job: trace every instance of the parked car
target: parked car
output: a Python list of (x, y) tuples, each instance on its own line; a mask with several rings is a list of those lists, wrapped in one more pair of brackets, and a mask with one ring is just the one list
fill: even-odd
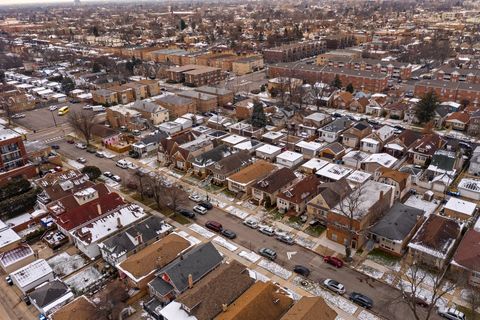
[(83, 106), (83, 109), (86, 110), (91, 110), (92, 108), (92, 106), (87, 104), (88, 105)]
[(448, 308), (446, 307), (442, 307), (444, 308), (439, 308), (437, 312), (441, 317), (451, 320), (466, 320), (465, 314), (462, 312), (452, 307)]
[(202, 201), (198, 204), (208, 210), (212, 209), (213, 207), (213, 206), (210, 202), (206, 201)]
[(223, 228), (221, 224), (220, 223), (216, 221), (210, 220), (205, 223), (205, 227), (211, 230), (218, 232), (222, 232)]
[(224, 236), (229, 239), (233, 239), (237, 237), (236, 233), (231, 230), (227, 229), (223, 229), (221, 233)]
[(60, 146), (56, 144), (52, 144), (54, 145), (51, 145), (51, 148), (55, 150), (61, 149), (60, 148)]
[(338, 268), (341, 268), (343, 265), (344, 264), (342, 260), (338, 258), (331, 256), (325, 256), (323, 261), (329, 264)]
[(85, 149), (88, 147), (83, 143), (76, 143), (75, 146), (76, 147), (80, 149)]
[(325, 287), (339, 294), (343, 295), (345, 292), (346, 291), (344, 286), (340, 283), (332, 279), (326, 279), (323, 283)]
[(414, 296), (411, 294), (407, 294), (406, 299), (410, 299), (412, 301), (417, 305), (421, 307), (425, 308), (429, 307), (430, 303), (428, 302), (426, 297), (419, 295)]
[(270, 226), (262, 226), (257, 229), (257, 230), (262, 233), (269, 236), (273, 236), (274, 234), (274, 228)]
[(178, 212), (179, 213), (184, 216), (189, 218), (194, 219), (195, 217), (195, 213), (186, 209), (179, 209)]
[(280, 241), (289, 245), (293, 245), (294, 244), (294, 240), (291, 236), (287, 235), (280, 235), (275, 238)]
[(307, 267), (300, 265), (295, 265), (293, 271), (298, 274), (303, 275), (301, 276), (308, 277), (310, 275), (310, 271)]
[(12, 278), (10, 276), (6, 276), (5, 278), (5, 282), (6, 281), (8, 285), (12, 286), (14, 284)]
[(117, 175), (114, 175), (110, 178), (113, 180), (117, 182), (121, 182), (121, 177)]
[(94, 147), (89, 147), (85, 150), (89, 153), (92, 153), (93, 154), (97, 152), (97, 149)]
[(204, 215), (207, 213), (207, 209), (200, 205), (197, 205), (193, 207), (193, 211), (199, 214)]
[(95, 154), (96, 157), (101, 158), (105, 158), (105, 156), (103, 152), (101, 151), (96, 151)]
[(26, 295), (25, 294), (22, 298), (22, 299), (26, 304), (27, 305), (31, 305), (31, 301), (29, 297)]
[(57, 110), (58, 106), (54, 105), (52, 106), (50, 106), (49, 109), (50, 111), (54, 111)]
[(258, 252), (259, 252), (259, 254), (273, 261), (277, 258), (277, 254), (274, 249), (268, 248), (260, 248)]
[(460, 192), (456, 191), (447, 191), (447, 195), (454, 196), (454, 197), (458, 197), (460, 196)]
[(13, 115), (12, 114), (11, 118), (14, 119), (24, 118), (26, 115), (22, 113), (18, 113)]
[(326, 224), (322, 222), (321, 221), (313, 219), (313, 220), (310, 221), (309, 224), (311, 227), (323, 226)]
[(68, 144), (74, 144), (75, 142), (73, 139), (69, 138), (67, 138), (66, 141)]
[(47, 320), (47, 318), (44, 314), (40, 314), (38, 317), (39, 320)]
[(107, 171), (103, 173), (103, 175), (109, 178), (113, 177), (113, 173), (112, 173), (108, 171)]
[(87, 162), (87, 160), (85, 158), (81, 157), (82, 158), (78, 158), (77, 161), (78, 162), (83, 164)]
[(352, 292), (349, 296), (349, 300), (367, 309), (370, 309), (373, 305), (373, 300), (370, 298), (360, 293), (354, 292)]
[(189, 197), (189, 199), (195, 202), (199, 202), (203, 200), (202, 199), (199, 195), (195, 194), (191, 194)]
[(244, 224), (249, 227), (253, 229), (256, 229), (258, 226), (258, 221), (257, 221), (253, 219), (247, 219), (243, 221), (243, 225)]
[(123, 169), (127, 169), (128, 167), (128, 162), (124, 159), (120, 159), (122, 160), (118, 160), (116, 163), (116, 167), (117, 166)]

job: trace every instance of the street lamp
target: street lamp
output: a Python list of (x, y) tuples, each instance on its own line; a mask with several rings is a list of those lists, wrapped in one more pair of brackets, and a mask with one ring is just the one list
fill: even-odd
[(56, 119), (55, 119), (54, 115), (53, 110), (49, 110), (51, 111), (52, 118), (54, 122), (55, 127), (57, 127)]

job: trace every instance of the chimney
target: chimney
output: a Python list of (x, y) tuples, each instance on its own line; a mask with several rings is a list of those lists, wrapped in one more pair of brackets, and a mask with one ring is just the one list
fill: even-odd
[(188, 277), (188, 287), (191, 289), (193, 286), (193, 278), (192, 274), (189, 274)]
[(98, 202), (97, 204), (97, 209), (99, 217), (101, 214), (102, 216), (102, 211), (101, 206)]
[(222, 304), (222, 308), (223, 312), (226, 312), (228, 307), (227, 304)]
[(120, 217), (117, 217), (117, 228), (122, 228), (122, 226), (121, 222)]
[(138, 244), (142, 244), (143, 242), (143, 237), (141, 233), (139, 232), (137, 232), (136, 239)]
[(384, 192), (382, 191), (380, 191), (379, 197), (379, 201), (383, 199), (382, 198), (384, 197)]

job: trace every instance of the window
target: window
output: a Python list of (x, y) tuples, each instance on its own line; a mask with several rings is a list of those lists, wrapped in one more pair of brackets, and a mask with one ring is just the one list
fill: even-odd
[(332, 233), (332, 235), (331, 236), (333, 241), (337, 241), (337, 234), (336, 233)]

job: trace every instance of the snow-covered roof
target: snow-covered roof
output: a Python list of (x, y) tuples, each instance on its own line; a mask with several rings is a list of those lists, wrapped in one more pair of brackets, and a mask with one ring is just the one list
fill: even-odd
[(223, 142), (231, 145), (235, 145), (248, 139), (245, 137), (233, 134), (220, 140)]
[(346, 178), (347, 180), (358, 184), (358, 183), (362, 184), (366, 181), (371, 178), (372, 174), (364, 171), (358, 170), (356, 170)]
[(270, 131), (272, 132), (268, 132), (262, 135), (262, 138), (274, 140), (274, 139), (278, 139), (284, 136), (285, 135), (281, 132), (275, 131)]
[(459, 182), (458, 187), (460, 189), (465, 189), (469, 191), (479, 193), (480, 191), (480, 180), (464, 178)]
[(165, 319), (172, 320), (197, 320), (196, 316), (191, 316), (182, 308), (182, 304), (175, 301), (172, 301), (160, 311), (160, 315), (162, 315)]
[(370, 138), (364, 138), (360, 141), (364, 143), (375, 144), (375, 145), (380, 143), (380, 142), (374, 139)]
[(20, 287), (25, 287), (35, 281), (42, 278), (47, 275), (53, 273), (53, 271), (49, 264), (43, 259), (39, 259), (11, 273), (11, 277), (16, 280), (16, 281)]
[(471, 216), (475, 213), (476, 205), (476, 204), (471, 202), (460, 199), (459, 198), (451, 197), (445, 205), (444, 208), (450, 210), (454, 211), (459, 212), (466, 215)]
[(435, 200), (431, 202), (429, 201), (423, 200), (421, 196), (419, 195), (411, 195), (404, 203), (404, 204), (412, 207), (419, 208), (420, 208), (425, 211), (425, 216), (429, 216), (430, 214), (434, 213), (438, 206), (439, 205)]
[(351, 173), (353, 170), (347, 167), (337, 164), (331, 163), (327, 165), (316, 171), (317, 175), (325, 177), (329, 179), (337, 181)]
[(258, 148), (257, 151), (258, 152), (265, 154), (270, 154), (268, 155), (274, 154), (282, 150), (280, 149), (282, 148), (268, 144), (264, 144), (264, 145)]
[(320, 150), (325, 144), (314, 142), (301, 141), (295, 145), (298, 147), (304, 149), (316, 151)]
[(312, 158), (302, 165), (302, 168), (311, 169), (316, 171), (325, 166), (330, 162), (327, 161), (322, 159), (316, 158)]
[(17, 241), (19, 241), (22, 239), (21, 238), (16, 232), (9, 228), (1, 231), (0, 232), (0, 248), (2, 248), (11, 244)]
[(22, 245), (6, 252), (0, 254), (0, 264), (5, 268), (18, 262), (24, 259), (29, 256), (34, 256), (34, 252), (29, 245)]
[(377, 153), (370, 155), (370, 156), (361, 162), (365, 162), (363, 163), (373, 162), (377, 163), (383, 166), (384, 167), (391, 168), (397, 162), (397, 158), (394, 157), (386, 153)]
[(0, 140), (12, 139), (13, 138), (20, 137), (20, 135), (16, 132), (10, 129), (1, 129), (0, 132)]
[(285, 151), (277, 156), (277, 160), (282, 160), (291, 162), (295, 162), (301, 159), (303, 159), (303, 155), (299, 153), (290, 151)]

